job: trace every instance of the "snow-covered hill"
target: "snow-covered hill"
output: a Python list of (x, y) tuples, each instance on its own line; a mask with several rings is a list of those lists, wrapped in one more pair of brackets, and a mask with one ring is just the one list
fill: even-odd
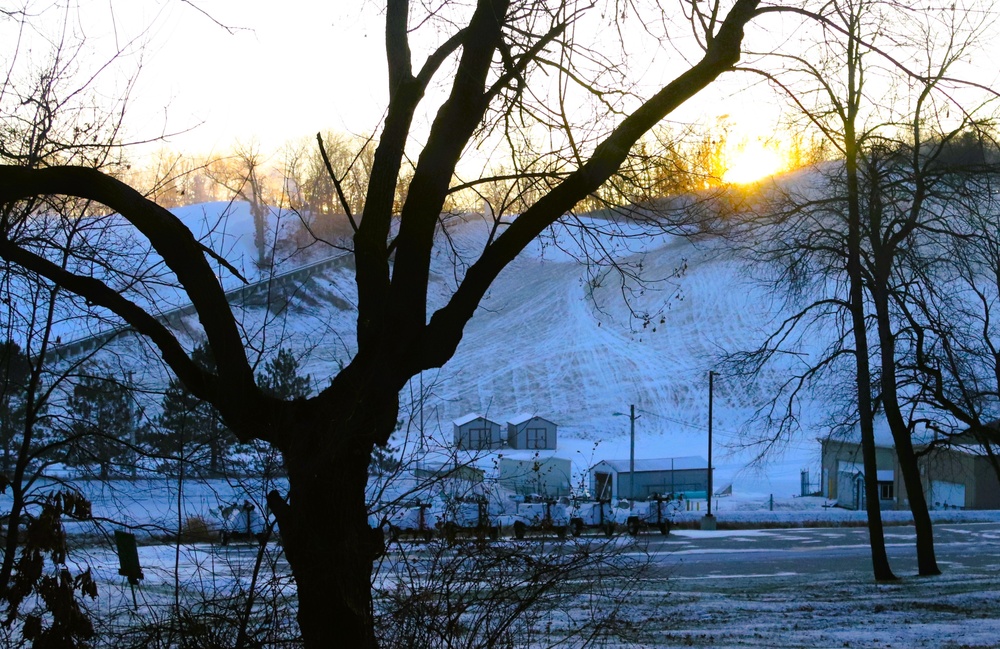
[[(602, 459), (621, 459), (629, 457), (629, 404), (636, 404), (636, 458), (657, 458), (707, 454), (709, 370), (719, 371), (722, 354), (758, 345), (781, 312), (772, 297), (746, 277), (745, 270), (721, 240), (651, 237), (640, 253), (627, 254), (623, 259), (642, 265), (643, 275), (649, 279), (674, 278), (631, 293), (626, 303), (618, 276), (611, 272), (594, 289), (585, 266), (562, 251), (573, 244), (563, 241), (559, 247), (536, 245), (521, 255), (499, 278), (470, 324), (455, 356), (441, 371), (424, 373), (425, 386), (434, 396), (425, 406), (425, 418), (445, 439), (451, 435), (451, 420), (475, 411), (503, 424), (514, 413), (530, 412), (559, 423), (559, 455), (572, 457), (580, 469)], [(776, 377), (766, 374), (757, 385), (749, 385), (721, 374), (714, 381), (714, 424), (716, 485), (734, 482), (737, 490), (790, 495), (799, 491), (800, 469), (811, 469), (815, 480), (819, 463), (818, 434), (806, 433), (768, 466), (766, 475), (745, 468), (753, 453), (730, 450), (753, 411), (752, 404)], [(636, 319), (634, 312), (650, 316)]]
[[(619, 275), (595, 273), (573, 257), (578, 244), (562, 235), (534, 244), (502, 273), (468, 326), (455, 357), (440, 370), (424, 372), (402, 396), (409, 424), (396, 442), (407, 450), (417, 447), (414, 433), (423, 419), (425, 435), (443, 446), (451, 440), (453, 420), (475, 411), (503, 424), (515, 413), (534, 413), (559, 424), (559, 455), (573, 458), (577, 472), (600, 460), (629, 457), (629, 405), (636, 405), (636, 458), (707, 455), (708, 371), (719, 371), (721, 355), (757, 345), (781, 313), (772, 297), (746, 278), (745, 270), (721, 240), (660, 235), (618, 244), (608, 238), (606, 245), (620, 248), (619, 259), (638, 267), (651, 284), (623, 287)], [(320, 388), (353, 351), (356, 290), (349, 265), (326, 270), (263, 298), (247, 299), (239, 313), (251, 346), (267, 356), (279, 346), (291, 346), (301, 355), (303, 368)], [(732, 482), (736, 491), (790, 495), (799, 492), (799, 470), (810, 469), (815, 479), (819, 464), (819, 445), (808, 429), (761, 473), (745, 468), (754, 453), (731, 449), (752, 412), (752, 402), (767, 391), (772, 374), (752, 386), (722, 374), (715, 378), (714, 411), (716, 486)], [(253, 277), (253, 230), (245, 205), (209, 204), (179, 209), (178, 214), (206, 244)], [(481, 218), (452, 219), (448, 232), (459, 254), (473, 254), (487, 233)], [(430, 299), (432, 307), (444, 302), (455, 282), (454, 256), (443, 252), (434, 260)], [(184, 326), (188, 344), (196, 344), (199, 328), (193, 315)], [(422, 414), (417, 405), (422, 380), (425, 396)], [(144, 367), (146, 380), (155, 381), (157, 370)]]

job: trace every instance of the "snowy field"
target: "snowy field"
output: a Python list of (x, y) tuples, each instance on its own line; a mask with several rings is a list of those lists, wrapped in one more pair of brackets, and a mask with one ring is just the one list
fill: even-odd
[[(754, 348), (787, 312), (786, 307), (750, 280), (746, 269), (719, 242), (662, 236), (643, 240), (641, 247), (614, 250), (620, 259), (641, 267), (652, 284), (623, 286), (614, 274), (595, 273), (572, 257), (579, 246), (558, 232), (527, 249), (499, 278), (470, 324), (455, 357), (443, 368), (413, 380), (402, 396), (404, 425), (391, 443), (403, 456), (449, 449), (453, 420), (475, 411), (503, 424), (516, 413), (533, 413), (559, 423), (559, 456), (572, 459), (575, 485), (597, 461), (629, 457), (629, 405), (636, 405), (636, 459), (707, 455), (708, 371), (718, 371), (724, 354)], [(820, 572), (759, 573), (750, 552), (737, 575), (700, 579), (658, 572), (642, 580), (620, 623), (627, 647), (940, 647), (950, 649), (1000, 647), (1000, 561), (946, 565), (944, 576), (919, 580), (903, 572), (899, 584), (874, 585), (867, 570), (848, 570), (836, 561)], [(192, 596), (227, 597), (250, 586), (257, 551), (250, 545), (222, 547), (208, 539), (172, 543), (176, 530), (195, 517), (217, 526), (221, 506), (248, 499), (261, 511), (268, 484), (142, 480), (123, 483), (81, 482), (102, 525), (71, 525), (74, 559), (94, 569), (102, 593), (95, 612), (111, 615), (131, 607), (131, 593), (118, 568), (109, 533), (120, 526), (136, 532), (146, 578), (137, 591), (137, 620), (172, 601), (175, 587)], [(752, 384), (719, 374), (714, 383), (715, 486), (731, 485), (733, 495), (713, 501), (719, 532), (695, 530), (708, 503), (690, 500), (673, 534), (695, 544), (736, 537), (750, 542), (773, 530), (793, 543), (795, 532), (779, 528), (864, 526), (864, 514), (833, 508), (823, 498), (796, 498), (802, 469), (819, 478), (819, 442), (828, 405), (816, 399), (802, 403), (799, 428), (759, 465), (753, 443), (766, 433), (747, 422), (783, 372), (805, 361), (790, 354), (787, 368), (776, 367)], [(306, 281), (279, 319), (257, 304), (238, 313), (253, 346), (273, 352), (279, 343), (302, 352), (302, 368), (320, 388), (352, 352), (356, 289), (348, 268), (332, 268)], [(230, 221), (221, 239), (205, 238), (240, 269), (251, 270), (246, 223)], [(433, 264), (430, 302), (439, 306), (454, 286), (454, 259), (444, 253)], [(484, 237), (484, 223), (471, 219), (454, 223), (450, 232), (456, 251), (473, 253)], [(272, 591), (293, 597), (279, 544), (271, 542), (264, 556)], [(997, 522), (1000, 512), (933, 511), (936, 523)], [(154, 362), (135, 366), (136, 382), (162, 386), (166, 375)], [(907, 531), (908, 512), (886, 512), (890, 530)], [(187, 210), (183, 217), (213, 223), (207, 207)], [(560, 637), (558, 612), (543, 623), (547, 636)], [(127, 358), (136, 347), (124, 338), (111, 346)], [(197, 343), (198, 323), (190, 317), (186, 342)], [(631, 542), (622, 536), (613, 540), (625, 551)], [(245, 207), (237, 204), (233, 214), (245, 216)], [(825, 341), (810, 340), (817, 352)], [(282, 335), (267, 337), (268, 326)]]
[[(604, 548), (624, 556), (638, 556), (650, 562), (615, 622), (619, 638), (599, 646), (643, 648), (666, 647), (843, 647), (983, 649), (1000, 645), (1000, 533), (980, 537), (997, 540), (993, 546), (971, 547), (969, 553), (986, 553), (977, 561), (942, 559), (943, 576), (918, 579), (905, 561), (895, 565), (900, 582), (876, 586), (864, 559), (852, 566), (838, 560), (809, 569), (766, 567), (756, 549), (766, 543), (785, 548), (790, 556), (812, 542), (808, 539), (847, 527), (860, 540), (866, 538), (863, 513), (828, 507), (825, 499), (737, 495), (717, 499), (713, 507), (720, 529), (714, 533), (697, 530), (705, 505), (704, 501), (681, 513), (667, 543), (657, 534), (613, 537)], [(92, 605), (93, 614), (106, 618), (154, 619), (172, 606), (174, 587), (179, 586), (184, 597), (223, 598), (251, 587), (258, 546), (247, 543), (224, 546), (204, 540), (173, 544), (171, 530), (190, 515), (210, 518), (221, 504), (235, 501), (259, 484), (213, 481), (185, 483), (179, 493), (176, 481), (161, 480), (86, 484), (97, 516), (128, 517), (140, 536), (139, 559), (146, 577), (136, 590), (137, 609), (132, 609), (132, 592), (118, 572), (117, 556), (107, 536), (90, 534), (74, 536), (72, 560), (93, 570), (102, 594)], [(293, 603), (294, 592), (279, 542), (270, 542), (263, 553), (264, 576), (256, 586)], [(567, 616), (588, 614), (582, 599), (579, 607), (543, 613), (535, 622), (536, 631), (551, 640), (563, 638)], [(908, 512), (885, 512), (888, 543), (912, 553), (913, 535)], [(933, 511), (939, 529), (951, 523), (1000, 523), (1000, 511)], [(384, 588), (394, 562), (426, 553), (423, 543), (390, 544), (388, 558), (376, 580)], [(745, 560), (729, 565), (711, 563), (712, 544), (727, 543), (744, 549)], [(707, 555), (706, 575), (694, 576), (671, 567), (692, 554)], [(553, 549), (554, 539), (516, 541), (507, 538), (499, 542), (527, 549), (540, 542)], [(592, 536), (582, 542), (606, 543)], [(104, 533), (118, 526), (103, 524)], [(184, 506), (178, 518), (176, 503)]]
[[(414, 378), (401, 395), (404, 425), (391, 443), (404, 453), (450, 446), (453, 421), (474, 411), (502, 424), (518, 413), (536, 414), (559, 424), (559, 456), (571, 459), (578, 473), (601, 460), (629, 457), (629, 405), (636, 405), (636, 457), (640, 459), (707, 455), (708, 371), (720, 372), (723, 355), (756, 347), (788, 311), (780, 301), (756, 283), (722, 241), (662, 235), (620, 240), (602, 238), (599, 244), (626, 266), (641, 270), (643, 285), (578, 260), (592, 250), (558, 228), (533, 244), (502, 272), (468, 325), (455, 357), (443, 367)], [(781, 442), (763, 465), (755, 464), (754, 440), (765, 432), (748, 422), (763, 397), (785, 371), (808, 358), (788, 355), (786, 367), (772, 367), (754, 384), (718, 373), (715, 380), (714, 453), (717, 486), (731, 483), (740, 491), (787, 497), (798, 492), (800, 470), (807, 469), (818, 480), (819, 444), (826, 404), (803, 402), (799, 432)], [(272, 355), (280, 344), (301, 354), (301, 369), (319, 389), (353, 353), (357, 290), (350, 268), (328, 268), (296, 287), (286, 309), (276, 316), (263, 305), (249, 302), (236, 312), (251, 347)], [(252, 232), (245, 203), (209, 204), (179, 209), (178, 214), (209, 245), (254, 280)], [(448, 221), (453, 249), (434, 258), (428, 296), (431, 309), (441, 306), (454, 289), (457, 268), (480, 248), (489, 231), (480, 217), (473, 215)], [(156, 390), (168, 377), (155, 361), (130, 366), (135, 382)], [(192, 347), (200, 341), (197, 317), (185, 317), (180, 337)], [(121, 358), (139, 357), (134, 339), (123, 339), (110, 347)], [(630, 226), (597, 221), (600, 228), (622, 234)], [(302, 260), (287, 259), (273, 269), (280, 274)], [(226, 273), (219, 271), (226, 288), (240, 284)], [(288, 224), (277, 214), (271, 230)], [(165, 306), (177, 306), (177, 297), (161, 300)], [(810, 341), (816, 351), (826, 342), (817, 338)], [(79, 333), (66, 332), (62, 339), (76, 339)]]
[(867, 574), (840, 571), (834, 566), (825, 574), (748, 575), (726, 579), (685, 579), (648, 582), (640, 600), (658, 604), (638, 604), (632, 608), (636, 639), (632, 647), (701, 647), (723, 649), (742, 647), (781, 648), (883, 648), (994, 649), (1000, 645), (1000, 575), (996, 564), (986, 569), (964, 569), (958, 566), (945, 566), (945, 574), (931, 578), (908, 577), (894, 584), (875, 584)]
[[(642, 648), (669, 647), (733, 648), (738, 647), (838, 648), (843, 647), (978, 649), (997, 648), (1000, 634), (1000, 560), (997, 544), (971, 551), (991, 554), (982, 561), (941, 560), (943, 576), (917, 579), (908, 563), (894, 561), (899, 583), (875, 585), (864, 557), (856, 565), (837, 562), (809, 570), (793, 567), (775, 571), (759, 561), (754, 547), (765, 542), (802, 547), (805, 539), (823, 530), (791, 529), (701, 531), (675, 528), (667, 552), (652, 547), (661, 540), (658, 535), (594, 540), (612, 551), (640, 556), (652, 563), (629, 592), (615, 622), (616, 638), (597, 646)], [(221, 597), (249, 586), (258, 549), (250, 544), (221, 547), (216, 544), (198, 543), (182, 545), (147, 545), (140, 547), (140, 561), (147, 576), (137, 590), (138, 609), (128, 612), (132, 619), (156, 616), (171, 605), (174, 585), (178, 582), (187, 597)], [(113, 551), (92, 546), (81, 550), (100, 583), (101, 598), (95, 603), (95, 613), (113, 615), (129, 608), (131, 593), (123, 578), (116, 575), (117, 562)], [(578, 598), (559, 609), (541, 613), (533, 622), (536, 646), (548, 646), (549, 641), (567, 640), (566, 646), (579, 646), (580, 638), (564, 638), (569, 618), (590, 615), (588, 598)], [(696, 576), (671, 569), (670, 562), (682, 561), (692, 553), (706, 553), (710, 542), (726, 542), (743, 546), (746, 560), (722, 571), (708, 559), (708, 574)], [(278, 574), (264, 586), (289, 598), (294, 596), (279, 544), (266, 546), (266, 564)], [(912, 527), (890, 525), (887, 540), (912, 552)], [(391, 546), (387, 560), (398, 562), (404, 556), (419, 556), (428, 546), (414, 543)], [(551, 552), (553, 540), (499, 541), (526, 549), (545, 542)], [(784, 516), (786, 525), (815, 511), (800, 509)], [(978, 518), (1000, 520), (999, 512), (983, 512)], [(384, 588), (387, 574), (381, 573), (375, 582)], [(756, 523), (767, 526), (768, 516), (761, 516)], [(564, 543), (589, 542), (593, 537)], [(865, 530), (855, 531), (861, 541)], [(747, 521), (755, 517), (744, 511)]]

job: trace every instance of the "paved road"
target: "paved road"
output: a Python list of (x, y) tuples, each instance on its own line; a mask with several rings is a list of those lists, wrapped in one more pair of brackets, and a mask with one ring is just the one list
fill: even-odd
[[(657, 568), (675, 579), (767, 576), (838, 571), (871, 572), (870, 548), (867, 528), (817, 528), (809, 529), (747, 530), (704, 532), (693, 530), (675, 530), (667, 537), (651, 534), (642, 536)], [(973, 524), (939, 524), (934, 527), (935, 547), (938, 561), (945, 568), (948, 564), (1000, 568), (1000, 523), (977, 523)], [(915, 533), (911, 526), (886, 527), (885, 541), (893, 570), (900, 574), (916, 573)]]

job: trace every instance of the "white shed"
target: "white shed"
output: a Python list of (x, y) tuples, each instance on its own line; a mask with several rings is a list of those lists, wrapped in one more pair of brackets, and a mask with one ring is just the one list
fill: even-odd
[(492, 421), (477, 413), (471, 413), (454, 421), (454, 444), (457, 449), (468, 450), (484, 450), (501, 448), (504, 443), (500, 424)]
[(508, 419), (507, 428), (507, 443), (510, 448), (517, 449), (544, 450), (553, 450), (557, 448), (557, 424), (533, 414), (520, 414)]

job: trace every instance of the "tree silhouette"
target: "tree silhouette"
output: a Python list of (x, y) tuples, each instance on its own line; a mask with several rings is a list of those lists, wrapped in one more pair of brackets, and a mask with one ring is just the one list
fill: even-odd
[[(199, 362), (157, 315), (146, 294), (128, 293), (146, 277), (111, 265), (94, 274), (87, 265), (56, 265), (47, 256), (44, 242), (23, 247), (0, 234), (0, 255), (113, 313), (151, 343), (174, 373), (178, 413), (195, 412), (194, 403), (180, 400), (182, 384), (192, 397), (211, 404), (242, 443), (260, 440), (280, 450), (288, 478), (288, 492), (270, 491), (267, 502), (277, 521), (298, 593), (298, 622), (307, 647), (376, 647), (371, 580), (374, 561), (385, 551), (381, 532), (369, 528), (365, 493), (373, 448), (386, 446), (398, 419), (400, 390), (420, 371), (443, 366), (455, 353), (466, 326), (497, 276), (527, 245), (610, 179), (646, 132), (740, 61), (745, 26), (758, 15), (758, 0), (736, 0), (726, 12), (718, 3), (684, 2), (686, 29), (695, 28), (697, 51), (678, 74), (641, 99), (613, 61), (577, 40), (576, 24), (584, 17), (637, 18), (646, 33), (664, 17), (660, 5), (480, 0), (468, 7), (446, 2), (439, 7), (389, 0), (384, 11), (389, 100), (372, 165), (362, 215), (347, 214), (354, 229), (352, 258), (358, 294), (354, 354), (321, 392), (307, 399), (278, 399), (259, 387), (247, 352), (252, 346), (226, 298), (214, 265), (239, 273), (203, 247), (176, 217), (113, 177), (91, 168), (59, 166), (37, 169), (0, 165), (0, 207), (51, 195), (79, 196), (111, 208), (141, 233), (193, 306), (214, 367)], [(517, 151), (540, 131), (553, 146), (539, 172), (515, 166), (512, 172), (532, 181), (534, 200), (514, 219), (495, 209), (483, 219), (489, 235), (475, 258), (460, 267), (455, 288), (442, 307), (428, 313), (430, 268), (445, 207), (464, 157), (496, 134)], [(569, 89), (593, 106), (602, 119), (581, 124), (563, 100)], [(434, 112), (428, 131), (415, 128), (440, 77), (448, 79), (443, 102), (430, 101)], [(423, 64), (414, 68), (414, 50), (429, 47)], [(422, 27), (434, 35), (431, 44), (411, 35)]]
[(99, 465), (99, 476), (103, 481), (111, 477), (113, 467), (130, 464), (134, 459), (136, 424), (135, 409), (130, 387), (112, 377), (85, 373), (74, 386), (69, 402), (69, 428), (70, 440), (66, 443), (65, 463), (71, 466), (85, 466), (95, 464)]

